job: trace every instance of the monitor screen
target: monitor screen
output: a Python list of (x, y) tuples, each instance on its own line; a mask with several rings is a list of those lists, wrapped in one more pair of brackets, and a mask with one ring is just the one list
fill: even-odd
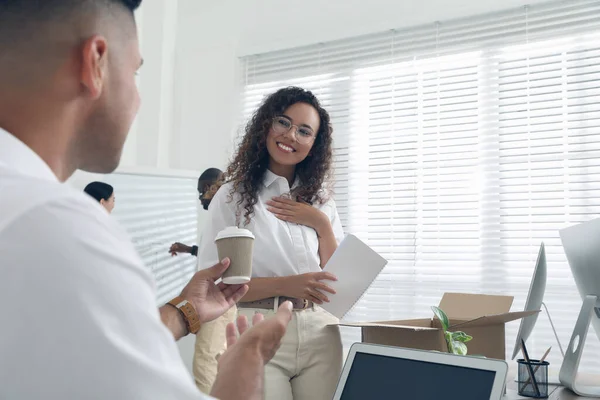
[(357, 352), (354, 359), (341, 396), (341, 400), (386, 399), (435, 400), (446, 399), (477, 400), (490, 399), (496, 372), (449, 365), (363, 353)]

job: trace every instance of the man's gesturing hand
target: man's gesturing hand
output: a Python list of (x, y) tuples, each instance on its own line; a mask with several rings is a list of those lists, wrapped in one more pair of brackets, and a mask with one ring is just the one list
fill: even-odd
[(186, 286), (181, 293), (181, 297), (191, 303), (198, 314), (201, 323), (205, 323), (214, 320), (222, 315), (242, 298), (248, 292), (248, 285), (227, 285), (223, 283), (215, 284), (215, 281), (219, 279), (230, 264), (230, 260), (226, 258), (220, 263), (208, 269), (197, 272)]
[[(292, 306), (291, 302), (285, 302), (279, 308), (277, 314), (265, 321), (262, 314), (255, 314), (253, 318), (253, 327), (249, 329), (247, 320), (243, 315), (237, 319), (237, 327), (233, 324), (227, 325), (227, 351), (219, 358), (218, 371), (217, 377), (211, 395), (221, 400), (240, 399), (259, 400), (263, 399), (264, 365), (269, 362), (279, 348), (287, 327), (292, 317)], [(237, 333), (240, 332), (239, 339)]]

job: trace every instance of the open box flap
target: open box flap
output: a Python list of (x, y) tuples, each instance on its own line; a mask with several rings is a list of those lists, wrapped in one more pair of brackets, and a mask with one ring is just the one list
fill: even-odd
[(405, 329), (413, 331), (436, 331), (439, 329), (431, 327), (431, 319), (421, 319), (419, 320), (391, 321), (375, 322), (341, 322), (335, 325), (341, 326), (356, 327), (366, 328), (371, 327), (398, 328), (401, 329)]
[(456, 323), (451, 324), (450, 330), (459, 328), (459, 329), (471, 327), (486, 326), (502, 324), (516, 320), (539, 313), (540, 309), (536, 311), (526, 311), (484, 316), (468, 321), (456, 321)]
[(487, 295), (477, 294), (451, 293), (445, 293), (442, 298), (439, 306), (448, 316), (452, 320), (469, 321), (477, 319), (483, 316), (492, 316), (509, 313), (513, 300), (512, 296)]

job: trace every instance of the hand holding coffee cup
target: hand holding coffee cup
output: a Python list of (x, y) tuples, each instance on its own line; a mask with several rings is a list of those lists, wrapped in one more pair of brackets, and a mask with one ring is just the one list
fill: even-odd
[(253, 255), (254, 235), (249, 230), (237, 228), (233, 226), (226, 228), (219, 233), (215, 240), (218, 251), (219, 259), (229, 258), (231, 263), (229, 267), (224, 273), (222, 277), (223, 283), (232, 285), (235, 284), (243, 284), (250, 281), (252, 274), (252, 261)]

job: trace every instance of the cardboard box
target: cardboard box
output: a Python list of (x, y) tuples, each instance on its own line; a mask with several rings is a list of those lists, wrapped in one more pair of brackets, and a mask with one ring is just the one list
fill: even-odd
[[(505, 343), (505, 323), (538, 313), (540, 311), (526, 312), (509, 312), (513, 301), (513, 296), (480, 295), (476, 294), (445, 293), (439, 306), (448, 316), (450, 321), (450, 331), (463, 331), (474, 338), (467, 343), (469, 355), (481, 355), (489, 358), (504, 359), (506, 354)], [(441, 328), (440, 321), (436, 318), (356, 323), (350, 323), (340, 322), (340, 326), (360, 327), (362, 331), (362, 342), (426, 350), (449, 351)]]

